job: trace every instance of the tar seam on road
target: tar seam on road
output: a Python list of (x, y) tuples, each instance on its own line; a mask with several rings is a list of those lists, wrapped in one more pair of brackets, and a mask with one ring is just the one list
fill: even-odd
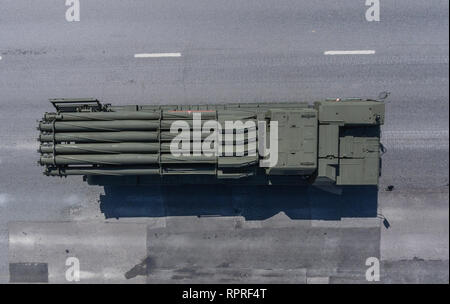
[(324, 55), (368, 55), (375, 54), (375, 50), (353, 50), (343, 51), (333, 50), (331, 51), (326, 51), (325, 50)]
[(139, 54), (134, 54), (134, 58), (156, 58), (173, 57), (181, 57), (181, 53), (141, 53)]

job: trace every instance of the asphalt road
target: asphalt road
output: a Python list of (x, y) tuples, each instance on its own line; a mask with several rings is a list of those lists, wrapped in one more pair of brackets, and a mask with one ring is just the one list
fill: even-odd
[[(448, 174), (449, 170), (449, 1), (381, 1), (380, 22), (366, 22), (364, 1), (105, 1), (81, 1), (81, 21), (69, 23), (65, 19), (65, 7), (62, 1), (26, 1), (4, 0), (0, 12), (0, 282), (10, 281), (9, 263), (39, 262), (48, 264), (49, 282), (64, 282), (63, 258), (76, 251), (80, 256), (85, 279), (89, 281), (189, 282), (218, 281), (238, 281), (246, 276), (256, 282), (266, 282), (269, 276), (276, 282), (347, 282), (364, 280), (364, 260), (369, 256), (381, 257), (384, 282), (448, 282), (449, 238)], [(280, 212), (269, 218), (248, 220), (240, 214), (221, 217), (198, 218), (179, 196), (176, 215), (167, 213), (167, 201), (160, 192), (123, 198), (138, 205), (121, 204), (116, 209), (120, 219), (108, 218), (101, 207), (104, 188), (87, 186), (80, 178), (44, 178), (38, 165), (36, 121), (52, 108), (46, 99), (57, 97), (94, 97), (113, 104), (174, 104), (287, 101), (310, 101), (330, 97), (376, 97), (380, 91), (390, 91), (382, 140), (389, 151), (383, 156), (383, 173), (378, 199), (378, 212), (388, 219), (390, 226), (387, 230), (378, 218), (343, 217), (338, 219), (304, 218), (293, 220)], [(370, 55), (323, 55), (329, 50), (374, 50)], [(133, 58), (136, 53), (180, 53), (181, 57), (161, 58)], [(162, 213), (158, 216), (148, 216), (147, 201), (156, 201)], [(133, 246), (107, 235), (133, 237)], [(394, 192), (383, 191), (386, 185), (395, 185)], [(312, 199), (306, 207), (314, 211), (315, 205)], [(95, 246), (99, 239), (106, 239), (104, 245)]]

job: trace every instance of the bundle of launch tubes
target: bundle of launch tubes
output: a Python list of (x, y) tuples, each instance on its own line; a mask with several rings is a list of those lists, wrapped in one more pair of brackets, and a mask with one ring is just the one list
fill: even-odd
[[(44, 174), (52, 176), (81, 175), (162, 175), (195, 174), (217, 175), (219, 173), (231, 176), (252, 174), (258, 162), (258, 157), (251, 155), (222, 157), (201, 155), (175, 156), (171, 153), (170, 144), (174, 137), (180, 134), (170, 132), (172, 123), (177, 120), (185, 120), (192, 127), (192, 116), (195, 111), (166, 110), (162, 109), (132, 111), (128, 109), (115, 111), (110, 109), (98, 111), (61, 111), (46, 113), (38, 125), (40, 146), (38, 150), (41, 154), (39, 164), (45, 166)], [(218, 120), (218, 111), (214, 110), (200, 111), (202, 120)], [(256, 114), (247, 112), (245, 119), (256, 119)], [(250, 140), (256, 141), (256, 137), (252, 139), (246, 137), (246, 143)], [(202, 133), (202, 139), (209, 135)]]

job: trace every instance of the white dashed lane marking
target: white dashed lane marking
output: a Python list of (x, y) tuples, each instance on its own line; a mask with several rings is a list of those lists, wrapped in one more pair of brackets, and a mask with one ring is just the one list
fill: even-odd
[(159, 58), (176, 57), (181, 57), (181, 53), (140, 53), (138, 54), (134, 54), (134, 58)]
[(348, 50), (344, 51), (334, 50), (329, 50), (331, 51), (326, 51), (325, 50), (324, 55), (368, 55), (375, 54), (375, 50)]

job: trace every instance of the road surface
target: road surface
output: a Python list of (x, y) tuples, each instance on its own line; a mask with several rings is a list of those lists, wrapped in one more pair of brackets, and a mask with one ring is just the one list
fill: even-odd
[[(449, 238), (449, 75), (449, 1), (380, 1), (380, 22), (366, 22), (364, 1), (213, 1), (209, 0), (177, 1), (81, 1), (80, 22), (66, 22), (64, 1), (26, 1), (4, 0), (0, 13), (0, 282), (28, 279), (34, 281), (65, 282), (65, 258), (76, 255), (80, 260), (83, 280), (87, 282), (332, 282), (364, 282), (365, 260), (371, 256), (381, 259), (381, 282), (448, 282)], [(382, 138), (388, 152), (383, 156), (383, 174), (379, 191), (349, 193), (343, 198), (317, 193), (315, 189), (277, 189), (285, 194), (282, 205), (278, 206), (251, 189), (218, 190), (210, 195), (200, 195), (201, 189), (185, 189), (191, 196), (173, 193), (173, 189), (105, 189), (86, 185), (78, 178), (44, 178), (38, 165), (36, 120), (51, 108), (47, 98), (64, 97), (94, 97), (112, 104), (174, 104), (287, 101), (310, 101), (330, 97), (375, 97), (382, 91), (392, 92), (386, 104), (386, 118)], [(338, 51), (366, 51), (359, 54), (334, 54)], [(389, 185), (395, 186), (392, 192), (383, 190)], [(163, 53), (167, 56), (134, 55)], [(383, 225), (382, 218), (386, 218), (390, 226)]]

